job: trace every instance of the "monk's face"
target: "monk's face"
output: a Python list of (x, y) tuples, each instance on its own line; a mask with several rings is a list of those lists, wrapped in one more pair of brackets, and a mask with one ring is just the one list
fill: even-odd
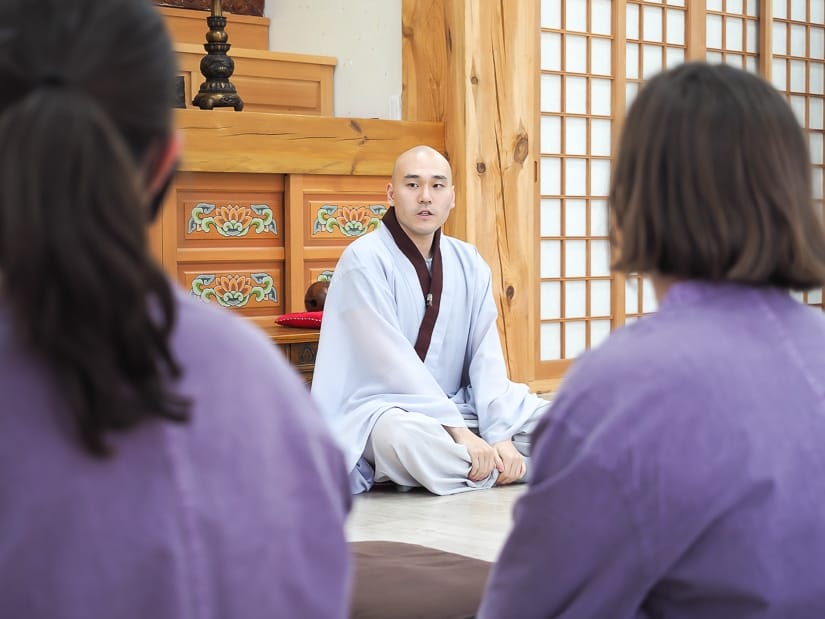
[(449, 164), (443, 156), (435, 150), (427, 148), (417, 148), (402, 154), (396, 163), (392, 181), (388, 186), (387, 193), (390, 204), (395, 206), (397, 219), (403, 230), (424, 254), (428, 254), (434, 234), (445, 222), (451, 209), (455, 207), (455, 195)]

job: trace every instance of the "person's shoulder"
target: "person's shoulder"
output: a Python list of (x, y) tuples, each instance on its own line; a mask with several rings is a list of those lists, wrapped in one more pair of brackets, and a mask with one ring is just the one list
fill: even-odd
[(241, 360), (256, 359), (250, 366), (261, 367), (281, 364), (275, 347), (262, 330), (247, 320), (234, 314), (230, 310), (221, 308), (194, 298), (178, 288), (176, 293), (177, 316), (174, 343), (181, 356), (203, 363), (210, 359), (236, 367)]

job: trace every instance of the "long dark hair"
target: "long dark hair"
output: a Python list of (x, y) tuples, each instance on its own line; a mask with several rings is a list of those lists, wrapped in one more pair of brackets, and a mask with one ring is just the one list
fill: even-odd
[(0, 105), (0, 293), (22, 342), (49, 365), (65, 395), (81, 442), (92, 455), (109, 454), (105, 432), (130, 428), (150, 418), (185, 420), (189, 401), (175, 394), (169, 383), (181, 373), (169, 345), (176, 312), (170, 284), (149, 253), (146, 235), (149, 207), (148, 178), (155, 170), (157, 155), (171, 134), (175, 57), (161, 18), (147, 0), (1, 0), (0, 5), (0, 79), (5, 91)]
[(614, 226), (611, 230), (617, 252), (613, 267), (624, 272), (660, 273), (677, 277), (805, 289), (825, 284), (825, 232), (814, 207), (807, 141), (789, 105), (771, 85), (758, 77), (730, 66), (688, 63), (654, 77), (641, 91), (629, 112), (622, 132), (610, 196)]

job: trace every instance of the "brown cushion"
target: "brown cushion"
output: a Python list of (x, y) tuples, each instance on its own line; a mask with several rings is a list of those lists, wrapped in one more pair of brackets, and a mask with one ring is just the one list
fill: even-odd
[(486, 561), (419, 545), (388, 541), (350, 542), (355, 568), (355, 581), (350, 615), (352, 619), (465, 619), (474, 617), (480, 603), (482, 593), (492, 564)]

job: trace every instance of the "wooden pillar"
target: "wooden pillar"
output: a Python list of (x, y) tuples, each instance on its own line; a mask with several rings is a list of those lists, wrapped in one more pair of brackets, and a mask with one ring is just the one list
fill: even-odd
[(457, 194), (457, 206), (446, 227), (446, 232), (476, 245), (492, 269), (494, 293), (500, 314), (499, 326), (511, 379), (527, 382), (535, 378), (538, 280), (537, 276), (538, 126), (538, 1), (494, 2), (487, 0), (402, 0), (403, 111), (405, 120), (432, 120), (444, 122), (446, 153), (452, 165)]
[(759, 74), (766, 80), (771, 81), (772, 77), (772, 53), (773, 45), (772, 41), (773, 23), (773, 4), (772, 0), (759, 0), (758, 10), (759, 12), (759, 38), (758, 47), (759, 53), (758, 60)]
[(707, 4), (706, 0), (692, 0), (687, 6), (687, 40), (686, 61), (701, 61), (705, 59), (706, 53), (706, 36), (707, 29), (706, 25), (707, 15)]

